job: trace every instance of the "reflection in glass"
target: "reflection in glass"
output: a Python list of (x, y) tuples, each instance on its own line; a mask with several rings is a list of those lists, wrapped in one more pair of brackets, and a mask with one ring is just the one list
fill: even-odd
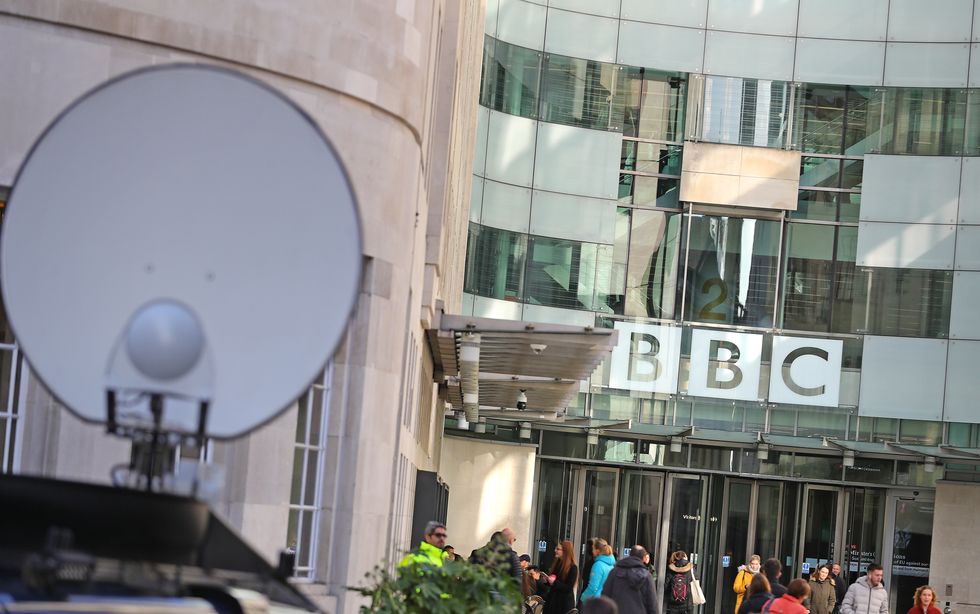
[(790, 214), (792, 219), (799, 219), (829, 221), (835, 221), (837, 216), (838, 198), (847, 195), (836, 192), (827, 191), (805, 190), (801, 189), (798, 196), (797, 210)]
[(834, 490), (822, 490), (811, 488), (807, 494), (805, 510), (803, 542), (803, 558), (802, 563), (810, 563), (810, 569), (815, 569), (817, 565), (832, 562), (836, 554), (834, 550), (837, 522), (838, 491)]
[(806, 84), (797, 92), (794, 119), (796, 140), (802, 151), (810, 153), (860, 155), (877, 146), (877, 135), (869, 132), (868, 114), (876, 110), (874, 99), (875, 93), (872, 88), (834, 85)]
[(787, 225), (786, 260), (782, 296), (783, 300), (782, 327), (789, 329), (828, 332), (850, 332), (850, 320), (853, 309), (854, 262), (856, 254), (857, 228), (792, 223)]
[(641, 206), (675, 209), (679, 209), (679, 180), (675, 178), (666, 178), (655, 176), (647, 176), (622, 173), (620, 177), (619, 186), (619, 201), (626, 204), (633, 204)]
[(545, 57), (542, 73), (542, 92), (539, 116), (545, 121), (603, 130), (621, 129), (622, 97), (616, 95), (622, 69), (617, 65), (551, 54)]
[(698, 531), (702, 518), (702, 486), (704, 478), (691, 478), (674, 476), (672, 483), (673, 494), (670, 515), (670, 533), (668, 537), (667, 552), (682, 550), (690, 554), (698, 551)]
[(884, 93), (880, 146), (880, 152), (887, 154), (935, 155), (960, 155), (964, 148), (967, 94), (965, 89), (919, 88), (888, 88)]
[(537, 114), (538, 94), (541, 66), (541, 52), (512, 45), (486, 37), (484, 45), (483, 77), (481, 83), (480, 104), (488, 108), (523, 117), (535, 118)]
[(862, 268), (854, 275), (853, 332), (880, 335), (931, 338), (944, 338), (948, 336), (952, 285), (952, 272), (941, 270)]
[(780, 148), (784, 147), (787, 134), (791, 85), (786, 82), (733, 77), (705, 76), (702, 130), (701, 138), (708, 142)]
[(624, 136), (670, 141), (682, 141), (686, 103), (686, 78), (680, 73), (671, 73), (636, 67), (626, 66), (624, 70), (624, 84), (621, 90), (624, 100), (623, 108), (624, 112), (622, 124)]
[(760, 483), (758, 490), (755, 542), (753, 550), (754, 553), (775, 553), (778, 539), (777, 531), (781, 489), (780, 484)]
[[(725, 526), (727, 527), (724, 550), (724, 555), (730, 557), (730, 565), (726, 568), (722, 568), (721, 586), (728, 588), (733, 586), (740, 567), (746, 564), (750, 553), (746, 552), (749, 525), (752, 484), (747, 482), (739, 482), (728, 480), (728, 506)], [(734, 612), (736, 593), (732, 590), (723, 590), (720, 612)], [(771, 525), (775, 527), (775, 516)], [(773, 553), (776, 551), (772, 550), (765, 553)]]
[[(531, 236), (530, 241), (526, 277), (526, 302), (533, 304), (572, 309), (592, 309), (595, 292), (597, 257), (597, 245), (570, 240)], [(612, 264), (607, 260), (606, 266)]]
[(635, 209), (632, 213), (629, 254), (627, 267), (625, 315), (663, 318), (674, 318), (675, 306), (681, 225), (683, 219), (681, 214)]
[(855, 482), (860, 482), (880, 484), (891, 484), (893, 481), (894, 465), (894, 461), (890, 459), (866, 458), (858, 456), (853, 467), (845, 467), (844, 476), (844, 481)]
[(764, 327), (771, 326), (775, 296), (775, 280), (779, 253), (780, 223), (775, 221), (699, 215), (692, 213), (687, 269), (685, 277), (686, 295), (685, 320), (701, 322), (736, 324)]
[(622, 147), (621, 162), (621, 169), (653, 174), (681, 175), (681, 165), (682, 147), (678, 146), (624, 139)]
[(615, 543), (627, 548), (634, 544), (642, 545), (650, 552), (656, 553), (660, 527), (661, 490), (662, 476), (649, 473), (625, 472), (623, 476), (624, 486), (621, 490), (622, 494), (620, 507), (619, 536)]
[[(531, 556), (540, 557), (538, 564), (544, 567), (551, 562), (554, 547), (560, 540), (567, 539), (570, 533), (567, 529), (570, 508), (572, 503), (567, 495), (571, 489), (569, 472), (563, 462), (557, 461), (541, 460), (537, 492), (537, 507), (538, 513), (535, 531), (535, 541), (544, 541), (547, 545), (545, 551), (539, 554), (535, 551)], [(549, 433), (544, 438), (546, 442), (553, 433)]]
[(798, 411), (797, 428), (796, 436), (805, 437), (819, 437), (823, 436), (844, 439), (846, 436), (848, 420), (848, 411), (835, 408), (812, 408), (800, 407)]
[(527, 251), (527, 235), (493, 228), (471, 223), (469, 229), (464, 286), (465, 292), (484, 297), (521, 302), (523, 295), (525, 258)]

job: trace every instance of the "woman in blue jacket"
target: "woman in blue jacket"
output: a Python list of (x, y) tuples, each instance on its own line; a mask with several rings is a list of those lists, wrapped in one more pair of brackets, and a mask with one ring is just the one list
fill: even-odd
[(615, 565), (615, 560), (613, 557), (613, 551), (607, 541), (601, 538), (593, 538), (593, 555), (595, 558), (591, 571), (587, 588), (582, 592), (581, 599), (583, 602), (591, 598), (597, 597), (602, 594), (602, 590), (609, 573)]

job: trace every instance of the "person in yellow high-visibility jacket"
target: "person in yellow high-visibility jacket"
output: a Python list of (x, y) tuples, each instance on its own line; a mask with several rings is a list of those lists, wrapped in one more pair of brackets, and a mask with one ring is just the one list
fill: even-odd
[(399, 568), (415, 564), (430, 564), (442, 568), (445, 555), (444, 548), (447, 538), (447, 533), (445, 525), (436, 521), (430, 521), (426, 526), (423, 536), (423, 540), (420, 544), (418, 550), (405, 556), (399, 564)]

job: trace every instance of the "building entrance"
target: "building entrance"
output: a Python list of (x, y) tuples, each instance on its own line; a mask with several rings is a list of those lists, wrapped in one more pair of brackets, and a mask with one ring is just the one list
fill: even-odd
[[(736, 598), (733, 586), (739, 567), (753, 554), (781, 561), (783, 584), (796, 577), (807, 577), (821, 563), (840, 562), (846, 584), (856, 580), (873, 561), (886, 563), (886, 586), (896, 591), (928, 572), (929, 536), (931, 532), (931, 499), (913, 499), (911, 494), (880, 489), (801, 483), (797, 481), (758, 480), (726, 475), (661, 472), (542, 459), (540, 463), (534, 527), (535, 561), (546, 568), (551, 563), (554, 547), (560, 540), (572, 538), (580, 565), (591, 557), (584, 543), (594, 536), (609, 540), (618, 558), (624, 556), (634, 544), (641, 544), (653, 554), (659, 592), (663, 591), (663, 579), (670, 553), (680, 549), (690, 554), (708, 601), (697, 614), (732, 614)], [(892, 536), (887, 549), (882, 548), (883, 535)]]

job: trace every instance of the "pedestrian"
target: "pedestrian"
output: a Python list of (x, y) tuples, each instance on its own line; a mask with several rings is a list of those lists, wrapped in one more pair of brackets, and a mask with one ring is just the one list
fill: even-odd
[(836, 605), (836, 595), (834, 587), (834, 581), (830, 576), (830, 568), (826, 565), (819, 565), (811, 575), (809, 582), (811, 592), (810, 603), (810, 614), (832, 614)]
[(507, 529), (493, 533), (487, 544), (473, 551), (468, 561), (473, 564), (479, 564), (502, 575), (506, 575), (512, 578), (520, 585), (522, 577), (521, 566), (516, 553), (510, 546), (514, 538), (513, 532)]
[(581, 614), (620, 614), (621, 611), (613, 600), (607, 597), (600, 595), (583, 603), (581, 610)]
[(455, 550), (453, 546), (447, 544), (443, 549), (445, 561), (452, 561), (461, 560), (461, 557), (455, 554)]
[(531, 558), (529, 554), (522, 554), (519, 558), (520, 567), (522, 571), (526, 571), (530, 564)]
[(787, 587), (778, 582), (782, 574), (782, 566), (779, 560), (775, 558), (769, 558), (763, 563), (762, 570), (770, 584), (772, 594), (777, 598), (782, 597), (787, 591)]
[(549, 584), (549, 596), (546, 601), (544, 614), (566, 614), (575, 607), (575, 597), (574, 592), (578, 582), (578, 568), (574, 559), (574, 547), (570, 541), (564, 540), (555, 546), (554, 556), (547, 580)]
[(847, 584), (842, 574), (842, 569), (840, 564), (835, 562), (831, 566), (831, 576), (835, 584), (835, 591), (836, 603), (832, 614), (839, 614), (842, 602), (847, 590)]
[(810, 587), (806, 580), (798, 578), (791, 581), (783, 597), (775, 598), (769, 603), (768, 607), (764, 606), (763, 609), (770, 614), (807, 614), (807, 610), (803, 603), (810, 594)]
[(765, 575), (760, 572), (753, 576), (744, 598), (737, 614), (761, 614), (765, 605), (775, 598), (772, 594), (770, 585)]
[[(615, 602), (621, 614), (658, 614), (657, 594), (654, 582), (643, 561), (646, 551), (641, 545), (634, 545), (630, 551), (630, 555), (618, 561), (610, 572), (601, 593)], [(582, 601), (584, 606), (590, 601)], [(597, 557), (596, 565), (600, 564)]]
[(665, 599), (665, 614), (690, 614), (693, 604), (690, 585), (693, 580), (693, 575), (692, 571), (693, 565), (689, 560), (686, 552), (679, 550), (671, 553), (664, 583)]
[(546, 575), (536, 565), (529, 565), (525, 573), (529, 590), (525, 597), (537, 596), (547, 600), (550, 589)]
[(737, 596), (734, 612), (737, 614), (740, 607), (747, 589), (751, 583), (754, 576), (759, 573), (761, 566), (761, 557), (754, 553), (750, 558), (747, 564), (739, 566), (737, 574), (733, 585), (733, 589)]
[(609, 573), (616, 564), (613, 554), (613, 550), (606, 540), (599, 538), (593, 538), (591, 541), (593, 545), (593, 562), (587, 587), (581, 594), (581, 600), (584, 604), (586, 600), (597, 597), (602, 594), (602, 589)]
[(908, 614), (941, 614), (940, 610), (935, 605), (935, 599), (936, 595), (934, 590), (931, 586), (925, 585), (917, 588), (914, 595), (914, 604), (912, 608), (908, 610)]
[(590, 537), (586, 542), (581, 563), (581, 569), (582, 575), (580, 579), (583, 584), (580, 588), (580, 592), (585, 588), (584, 584), (591, 576), (591, 569), (594, 559), (592, 552), (593, 541)]
[(877, 564), (870, 564), (867, 569), (867, 574), (857, 579), (848, 589), (842, 602), (840, 610), (841, 614), (888, 614), (888, 594), (882, 584), (883, 574), (883, 568)]
[[(513, 548), (513, 544), (516, 540), (516, 534), (511, 528), (505, 528), (500, 531), (506, 545), (505, 549), (502, 548), (510, 567), (509, 572), (510, 575), (519, 585), (523, 574), (523, 567), (516, 552)], [(528, 556), (528, 561), (531, 559)]]
[(443, 548), (447, 538), (447, 532), (444, 524), (436, 521), (429, 521), (424, 529), (423, 540), (417, 550), (405, 556), (399, 564), (399, 567), (405, 567), (414, 564), (430, 564), (442, 568), (444, 557)]

